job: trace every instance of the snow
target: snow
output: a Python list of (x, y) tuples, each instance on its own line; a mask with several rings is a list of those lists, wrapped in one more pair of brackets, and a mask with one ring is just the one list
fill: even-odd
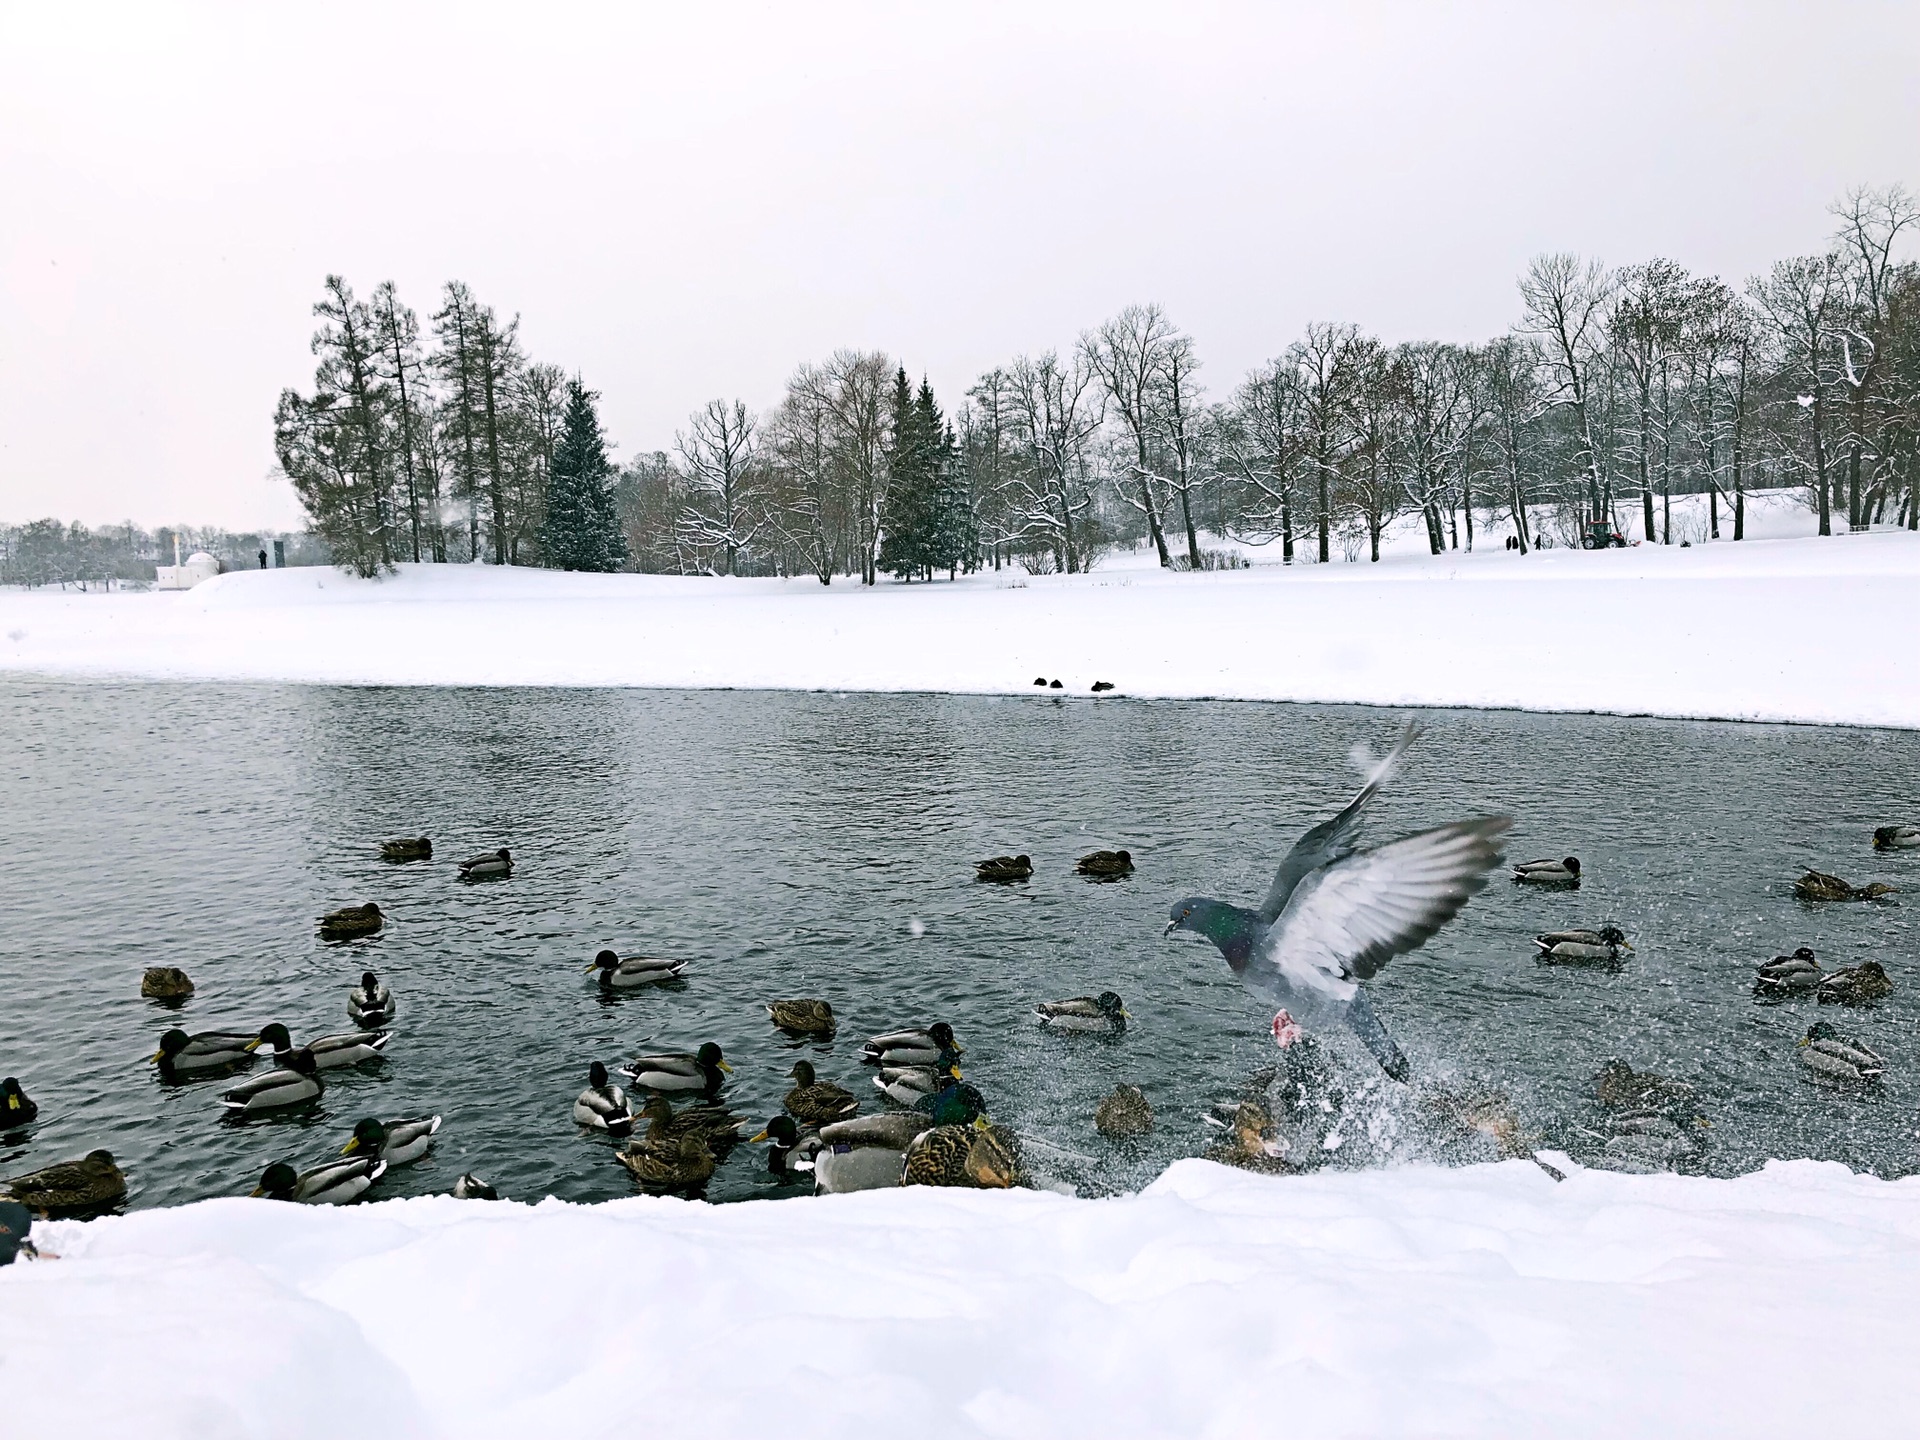
[[(1483, 534), (1480, 550), (1433, 556), (1402, 526), (1382, 563), (1276, 566), (1190, 574), (1158, 570), (1145, 550), (1119, 556), (1087, 575), (1030, 577), (1019, 571), (868, 589), (841, 581), (583, 575), (487, 566), (403, 566), (395, 577), (365, 582), (326, 568), (231, 572), (185, 593), (0, 592), (0, 671), (49, 675), (368, 684), (539, 685), (765, 688), (1031, 694), (1034, 677), (1060, 678), (1074, 695), (1105, 679), (1126, 695), (1644, 713), (1670, 716), (1920, 726), (1920, 535), (1900, 530), (1590, 552), (1559, 548), (1522, 556)], [(1755, 504), (1757, 532), (1811, 526), (1803, 508)]]
[(1088, 1201), (1043, 1193), (912, 1190), (719, 1206), (643, 1197), (593, 1206), (416, 1199), (330, 1210), (233, 1199), (36, 1228), (35, 1241), (63, 1258), (0, 1270), (0, 1372), (6, 1433), (186, 1437), (428, 1436), (812, 1436), (1673, 1435), (1895, 1434), (1911, 1429), (1912, 1296), (1920, 1282), (1920, 1176), (1888, 1183), (1816, 1161), (1777, 1162), (1735, 1181), (1586, 1171), (1558, 1185), (1528, 1162), (1269, 1178), (1189, 1159), (1137, 1196)]

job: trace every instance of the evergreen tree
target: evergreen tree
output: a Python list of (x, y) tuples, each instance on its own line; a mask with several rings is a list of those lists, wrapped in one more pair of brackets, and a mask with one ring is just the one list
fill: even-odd
[(911, 387), (903, 367), (896, 372), (890, 408), (890, 443), (886, 449), (887, 487), (881, 511), (882, 534), (876, 567), (908, 582), (924, 571), (924, 546), (928, 495), (924, 472), (925, 449)]
[[(942, 437), (935, 458), (932, 514), (927, 547), (927, 559), (930, 569), (946, 569), (951, 580), (960, 569), (974, 570), (979, 547), (977, 526), (967, 466), (950, 428), (938, 426), (938, 411), (934, 409), (935, 432)], [(924, 397), (931, 408), (932, 396), (923, 388)]]
[(595, 408), (596, 392), (587, 391), (577, 377), (567, 383), (566, 403), (559, 436), (552, 453), (541, 547), (549, 568), (584, 571), (614, 571), (626, 560), (627, 550), (617, 516), (605, 443)]

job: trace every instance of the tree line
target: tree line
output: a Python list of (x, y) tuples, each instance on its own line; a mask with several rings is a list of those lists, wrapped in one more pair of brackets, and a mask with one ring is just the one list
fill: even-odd
[(327, 565), (332, 557), (312, 535), (283, 532), (232, 532), (216, 527), (160, 527), (152, 532), (130, 523), (96, 527), (50, 518), (19, 524), (0, 523), (0, 583), (30, 587), (54, 585), (84, 589), (145, 586), (154, 582), (156, 566), (174, 564), (176, 540), (181, 558), (202, 551), (214, 556), (226, 569), (256, 568), (261, 553), (272, 555), (277, 544), (287, 565)]
[(1033, 572), (1085, 570), (1113, 545), (1148, 545), (1164, 567), (1196, 569), (1234, 562), (1203, 537), (1277, 546), (1285, 561), (1377, 558), (1389, 528), (1410, 522), (1436, 555), (1496, 528), (1508, 545), (1603, 542), (1633, 514), (1648, 539), (1677, 542), (1672, 496), (1706, 496), (1705, 537), (1743, 539), (1750, 491), (1799, 487), (1823, 535), (1890, 522), (1920, 530), (1920, 265), (1902, 256), (1920, 229), (1920, 204), (1896, 186), (1856, 189), (1832, 207), (1834, 235), (1820, 253), (1783, 259), (1738, 287), (1659, 258), (1615, 270), (1568, 253), (1537, 257), (1521, 277), (1514, 326), (1481, 344), (1385, 343), (1350, 323), (1318, 323), (1222, 393), (1209, 395), (1195, 342), (1158, 305), (1132, 306), (1063, 347), (1015, 356), (978, 377), (950, 410), (895, 357), (850, 348), (796, 367), (776, 404), (757, 412), (739, 398), (708, 401), (666, 447), (613, 466), (581, 382), (521, 355), (516, 332), (456, 282), (446, 286), (425, 354), (416, 320), (385, 283), (363, 305), (337, 276), (325, 282), (314, 394), (283, 393), (274, 427), (282, 465), (335, 558), (370, 574), (400, 559), (467, 560), (674, 573), (921, 579), (1013, 564)]

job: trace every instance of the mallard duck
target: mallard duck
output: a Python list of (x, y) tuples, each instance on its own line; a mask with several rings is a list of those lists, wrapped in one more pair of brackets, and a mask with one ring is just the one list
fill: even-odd
[(1134, 868), (1129, 851), (1098, 850), (1081, 857), (1076, 864), (1076, 872), (1081, 875), (1094, 878), (1116, 878), (1133, 873)]
[(1095, 997), (1085, 997), (1038, 1004), (1034, 1007), (1043, 1029), (1072, 1033), (1115, 1035), (1124, 1033), (1129, 1017), (1118, 994), (1109, 990)]
[(144, 971), (140, 989), (141, 995), (145, 998), (169, 1001), (177, 1001), (190, 997), (194, 992), (195, 987), (184, 971), (174, 967), (148, 967)]
[(961, 1080), (955, 1075), (940, 1089), (915, 1101), (913, 1107), (917, 1112), (931, 1117), (935, 1125), (952, 1125), (969, 1124), (985, 1115), (987, 1107), (984, 1097), (976, 1087)]
[(874, 1146), (888, 1147), (902, 1151), (918, 1136), (934, 1126), (930, 1118), (916, 1112), (884, 1112), (834, 1122), (820, 1127), (819, 1136), (826, 1145), (855, 1147)]
[(379, 932), (385, 923), (383, 913), (375, 902), (368, 902), (362, 905), (343, 907), (321, 917), (317, 924), (321, 940), (340, 941), (367, 937)]
[(625, 989), (657, 984), (680, 978), (690, 962), (686, 960), (636, 956), (623, 958), (611, 950), (601, 950), (586, 971), (596, 973), (602, 989)]
[(927, 1096), (934, 1094), (950, 1081), (963, 1078), (957, 1066), (883, 1066), (873, 1082), (876, 1088), (896, 1103), (910, 1107)]
[(862, 1048), (862, 1062), (892, 1066), (934, 1065), (943, 1067), (953, 1064), (963, 1051), (956, 1041), (952, 1027), (945, 1022), (937, 1022), (928, 1028), (895, 1031), (873, 1037)]
[(432, 841), (426, 837), (391, 839), (380, 844), (380, 858), (389, 862), (429, 861), (432, 857)]
[(804, 1059), (797, 1062), (789, 1073), (796, 1086), (784, 1096), (783, 1109), (803, 1124), (815, 1126), (851, 1117), (857, 1110), (859, 1102), (851, 1092), (833, 1083), (818, 1081), (811, 1063)]
[(493, 852), (484, 852), (459, 863), (460, 879), (467, 880), (504, 878), (511, 875), (513, 863), (510, 851), (503, 847)]
[(574, 1103), (572, 1114), (577, 1123), (618, 1136), (630, 1134), (634, 1121), (627, 1097), (620, 1087), (611, 1083), (606, 1067), (599, 1060), (591, 1063), (589, 1071), (589, 1087), (581, 1092)]
[(1704, 1148), (1703, 1140), (1698, 1131), (1705, 1121), (1697, 1121), (1689, 1126), (1683, 1126), (1668, 1115), (1657, 1113), (1639, 1113), (1617, 1116), (1610, 1122), (1605, 1148), (1610, 1155), (1650, 1165), (1662, 1165), (1699, 1158)]
[(376, 1118), (365, 1118), (357, 1123), (351, 1137), (341, 1151), (344, 1156), (367, 1150), (389, 1166), (411, 1164), (426, 1155), (441, 1125), (441, 1116), (384, 1122)]
[(907, 1149), (901, 1184), (1002, 1189), (1015, 1187), (1022, 1175), (1018, 1144), (1011, 1133), (980, 1120), (975, 1123), (939, 1125), (917, 1138)]
[(297, 1173), (289, 1163), (278, 1162), (268, 1167), (259, 1185), (250, 1193), (253, 1197), (308, 1204), (343, 1204), (358, 1198), (388, 1169), (388, 1163), (376, 1154), (352, 1160), (334, 1160)]
[(913, 1113), (897, 1112), (859, 1117), (821, 1127), (812, 1160), (816, 1194), (843, 1194), (866, 1190), (897, 1187), (902, 1181), (906, 1151), (916, 1139), (933, 1128), (932, 1118)]
[(285, 1026), (276, 1022), (263, 1027), (259, 1036), (261, 1042), (272, 1046), (275, 1060), (282, 1061), (297, 1048), (309, 1052), (318, 1070), (346, 1068), (377, 1060), (392, 1037), (389, 1033), (350, 1032), (317, 1037), (295, 1047)]
[(39, 1113), (39, 1107), (23, 1090), (17, 1078), (9, 1076), (0, 1081), (0, 1132), (20, 1128), (32, 1123)]
[(1618, 961), (1623, 952), (1631, 953), (1633, 948), (1619, 928), (1609, 925), (1596, 930), (1573, 930), (1545, 933), (1534, 937), (1540, 960), (1551, 963), (1608, 963)]
[(374, 972), (363, 972), (359, 986), (350, 988), (347, 1007), (350, 1020), (367, 1029), (379, 1029), (391, 1023), (397, 1010), (397, 1005), (388, 987), (379, 981)]
[(1095, 1124), (1098, 1132), (1111, 1139), (1128, 1139), (1148, 1133), (1153, 1129), (1155, 1117), (1152, 1106), (1139, 1087), (1127, 1084), (1118, 1084), (1101, 1102), (1096, 1111)]
[(998, 856), (976, 863), (977, 878), (984, 881), (1001, 882), (1021, 881), (1030, 878), (1033, 872), (1032, 864), (1029, 856), (1022, 854), (1015, 856)]
[(1113, 690), (1116, 686), (1111, 682), (1102, 681), (1094, 681), (1091, 687), (1091, 692), (1097, 694)]
[(670, 1054), (639, 1057), (621, 1069), (621, 1073), (636, 1085), (659, 1091), (716, 1091), (722, 1082), (722, 1072), (731, 1073), (732, 1067), (726, 1063), (719, 1045), (708, 1041), (693, 1054)]
[(695, 1135), (718, 1158), (722, 1157), (738, 1142), (744, 1118), (721, 1105), (696, 1103), (676, 1113), (666, 1095), (656, 1093), (650, 1097), (637, 1117), (648, 1122), (644, 1143), (660, 1150), (672, 1149), (684, 1135)]
[(804, 1137), (792, 1116), (783, 1113), (772, 1118), (762, 1130), (750, 1138), (749, 1143), (769, 1143), (767, 1169), (774, 1174), (789, 1179), (811, 1174), (816, 1155), (822, 1147), (818, 1137), (811, 1135)]
[(1775, 957), (1757, 970), (1754, 993), (1761, 995), (1783, 996), (1806, 992), (1815, 988), (1824, 976), (1812, 949), (1803, 946), (1797, 948), (1789, 955)]
[(1593, 1079), (1595, 1096), (1602, 1105), (1612, 1109), (1655, 1109), (1665, 1111), (1692, 1105), (1695, 1093), (1693, 1087), (1651, 1071), (1637, 1072), (1626, 1062), (1610, 1058)]
[(1843, 1035), (1827, 1022), (1819, 1021), (1812, 1025), (1798, 1044), (1801, 1062), (1817, 1074), (1834, 1079), (1865, 1082), (1879, 1079), (1885, 1071), (1885, 1061), (1862, 1041)]
[(1054, 678), (1048, 682), (1048, 688), (1057, 690), (1064, 688), (1064, 682), (1058, 678)]
[(664, 1193), (697, 1189), (708, 1181), (716, 1168), (716, 1159), (697, 1135), (683, 1135), (671, 1149), (656, 1149), (650, 1145), (632, 1146), (617, 1154), (618, 1159), (649, 1192)]
[(827, 1001), (816, 999), (787, 999), (769, 1003), (766, 1008), (772, 1022), (776, 1027), (794, 1034), (814, 1036), (832, 1036), (835, 1032), (837, 1023), (831, 1006)]
[(232, 1115), (242, 1118), (309, 1103), (324, 1093), (324, 1083), (318, 1078), (316, 1061), (313, 1053), (303, 1047), (278, 1053), (274, 1068), (240, 1083), (223, 1094), (222, 1103)]
[(190, 1036), (185, 1031), (175, 1028), (164, 1033), (150, 1062), (159, 1065), (164, 1076), (171, 1078), (221, 1071), (252, 1062), (264, 1035), (233, 1032), (201, 1032)]
[(98, 1148), (79, 1160), (63, 1162), (0, 1183), (0, 1196), (13, 1200), (48, 1218), (85, 1214), (122, 1202), (127, 1194), (126, 1178), (109, 1151)]
[(494, 1186), (469, 1171), (457, 1177), (451, 1192), (454, 1198), (468, 1200), (498, 1200), (499, 1196)]
[(1892, 993), (1892, 984), (1883, 967), (1877, 961), (1870, 960), (1835, 971), (1821, 980), (1816, 990), (1817, 1001), (1822, 1004), (1867, 1005), (1885, 998)]
[(1873, 900), (1889, 894), (1897, 893), (1896, 888), (1877, 881), (1864, 886), (1856, 886), (1836, 876), (1809, 868), (1794, 886), (1795, 895), (1802, 900), (1816, 902)]
[(1048, 685), (1048, 681), (1046, 677), (1042, 676), (1035, 679), (1033, 683), (1034, 687), (1044, 688)]
[(1873, 834), (1874, 849), (1883, 851), (1897, 849), (1920, 848), (1920, 826), (1910, 825), (1889, 825), (1876, 828)]
[(1578, 886), (1581, 878), (1581, 865), (1576, 857), (1569, 856), (1559, 860), (1548, 859), (1524, 862), (1513, 867), (1512, 875), (1515, 882), (1570, 886)]
[(1239, 1168), (1269, 1173), (1291, 1172), (1296, 1168), (1286, 1160), (1289, 1143), (1276, 1137), (1271, 1116), (1264, 1105), (1248, 1098), (1234, 1105), (1230, 1119), (1225, 1122), (1230, 1132), (1229, 1138), (1210, 1146), (1203, 1152), (1204, 1158)]

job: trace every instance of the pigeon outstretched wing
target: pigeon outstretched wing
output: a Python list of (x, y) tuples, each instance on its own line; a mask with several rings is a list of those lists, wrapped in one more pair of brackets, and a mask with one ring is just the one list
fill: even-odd
[(1335, 816), (1305, 832), (1284, 858), (1258, 914), (1270, 925), (1281, 915), (1298, 884), (1313, 872), (1351, 855), (1355, 850), (1361, 812), (1374, 795), (1389, 782), (1398, 771), (1410, 748), (1424, 732), (1417, 722), (1408, 723), (1389, 755), (1380, 763), (1356, 797)]
[(1322, 992), (1331, 984), (1370, 979), (1395, 955), (1415, 950), (1454, 917), (1487, 882), (1488, 872), (1500, 863), (1499, 840), (1513, 823), (1508, 817), (1490, 817), (1453, 823), (1347, 857), (1301, 880), (1266, 939), (1264, 959), (1297, 983)]

